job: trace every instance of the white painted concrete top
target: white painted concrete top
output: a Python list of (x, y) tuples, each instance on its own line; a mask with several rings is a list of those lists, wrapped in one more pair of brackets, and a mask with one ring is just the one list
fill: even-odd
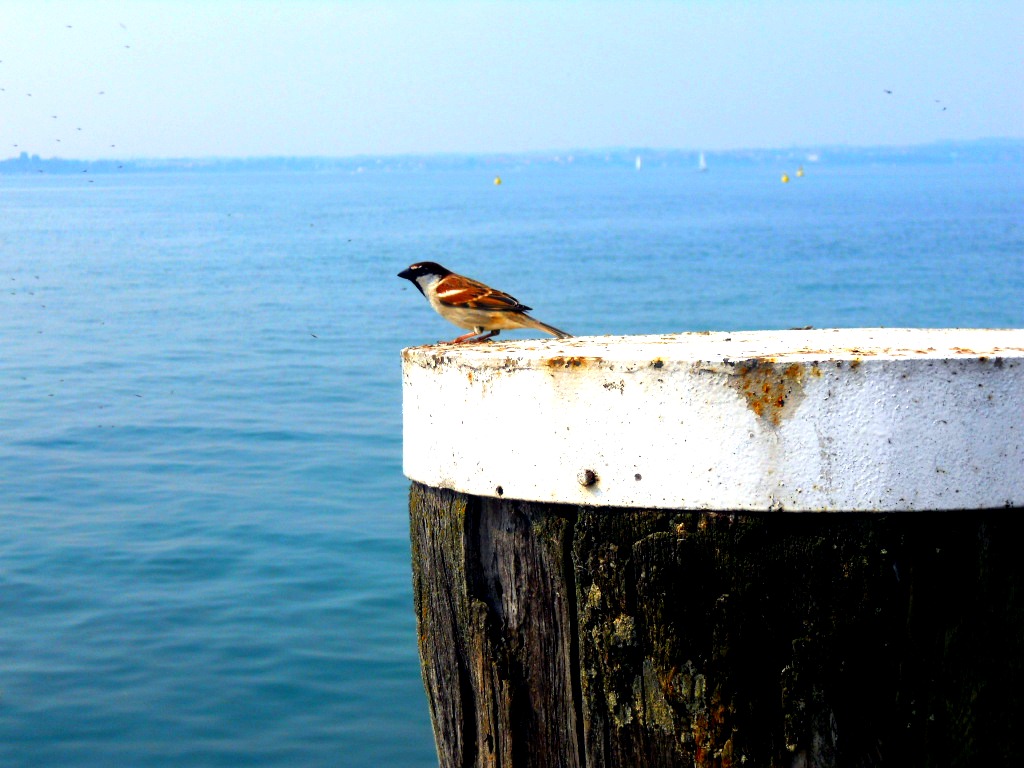
[(404, 405), (404, 472), (415, 481), (477, 495), (597, 506), (729, 510), (925, 510), (1024, 507), (1024, 329), (824, 329), (816, 330), (723, 332), (621, 337), (610, 336), (409, 348), (403, 351)]

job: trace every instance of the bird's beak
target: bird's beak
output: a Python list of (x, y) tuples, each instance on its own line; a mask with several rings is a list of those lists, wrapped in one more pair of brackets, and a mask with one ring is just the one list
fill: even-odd
[(412, 280), (412, 275), (411, 270), (407, 268), (397, 274), (398, 277), (403, 278), (408, 280)]

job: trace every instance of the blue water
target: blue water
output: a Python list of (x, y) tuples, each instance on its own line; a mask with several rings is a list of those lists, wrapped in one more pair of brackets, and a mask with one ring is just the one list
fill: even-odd
[(1017, 167), (812, 167), (808, 176), (783, 186), (774, 170), (735, 167), (706, 173), (561, 167), (510, 168), (497, 188), (491, 171), (149, 174), (122, 176), (0, 176), (0, 766), (436, 766), (418, 665), (411, 593), (405, 481), (400, 464), (400, 348), (456, 335), (395, 272), (417, 260), (432, 259), (511, 291), (546, 321), (578, 334), (815, 326), (1024, 326), (1024, 176)]

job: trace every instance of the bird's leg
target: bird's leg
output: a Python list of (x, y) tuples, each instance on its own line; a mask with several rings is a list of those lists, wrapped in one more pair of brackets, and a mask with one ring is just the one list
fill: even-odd
[(468, 333), (449, 341), (437, 342), (440, 344), (456, 344), (463, 343), (467, 341), (478, 334), (477, 330), (473, 330)]
[(500, 330), (493, 330), (489, 333), (485, 335), (481, 335), (484, 329), (482, 328), (475, 328), (474, 330), (453, 340), (439, 343), (446, 344), (474, 343), (490, 339), (498, 334)]

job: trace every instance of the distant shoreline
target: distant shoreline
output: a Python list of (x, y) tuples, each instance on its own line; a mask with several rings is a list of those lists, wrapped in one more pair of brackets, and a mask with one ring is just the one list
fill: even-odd
[[(509, 169), (537, 166), (638, 167), (637, 158), (642, 158), (642, 168), (697, 168), (702, 150), (622, 148), (530, 152), (492, 153), (453, 153), (334, 157), (254, 157), (154, 158), (85, 160), (55, 157), (45, 158), (26, 152), (0, 161), (0, 174), (49, 173), (53, 174), (167, 172), (291, 171), (295, 172), (400, 170)], [(833, 146), (703, 151), (710, 167), (722, 167), (806, 164), (810, 165), (845, 166), (884, 164), (1024, 164), (1024, 139), (981, 139), (970, 141), (950, 141), (908, 146), (877, 146), (873, 147)]]

